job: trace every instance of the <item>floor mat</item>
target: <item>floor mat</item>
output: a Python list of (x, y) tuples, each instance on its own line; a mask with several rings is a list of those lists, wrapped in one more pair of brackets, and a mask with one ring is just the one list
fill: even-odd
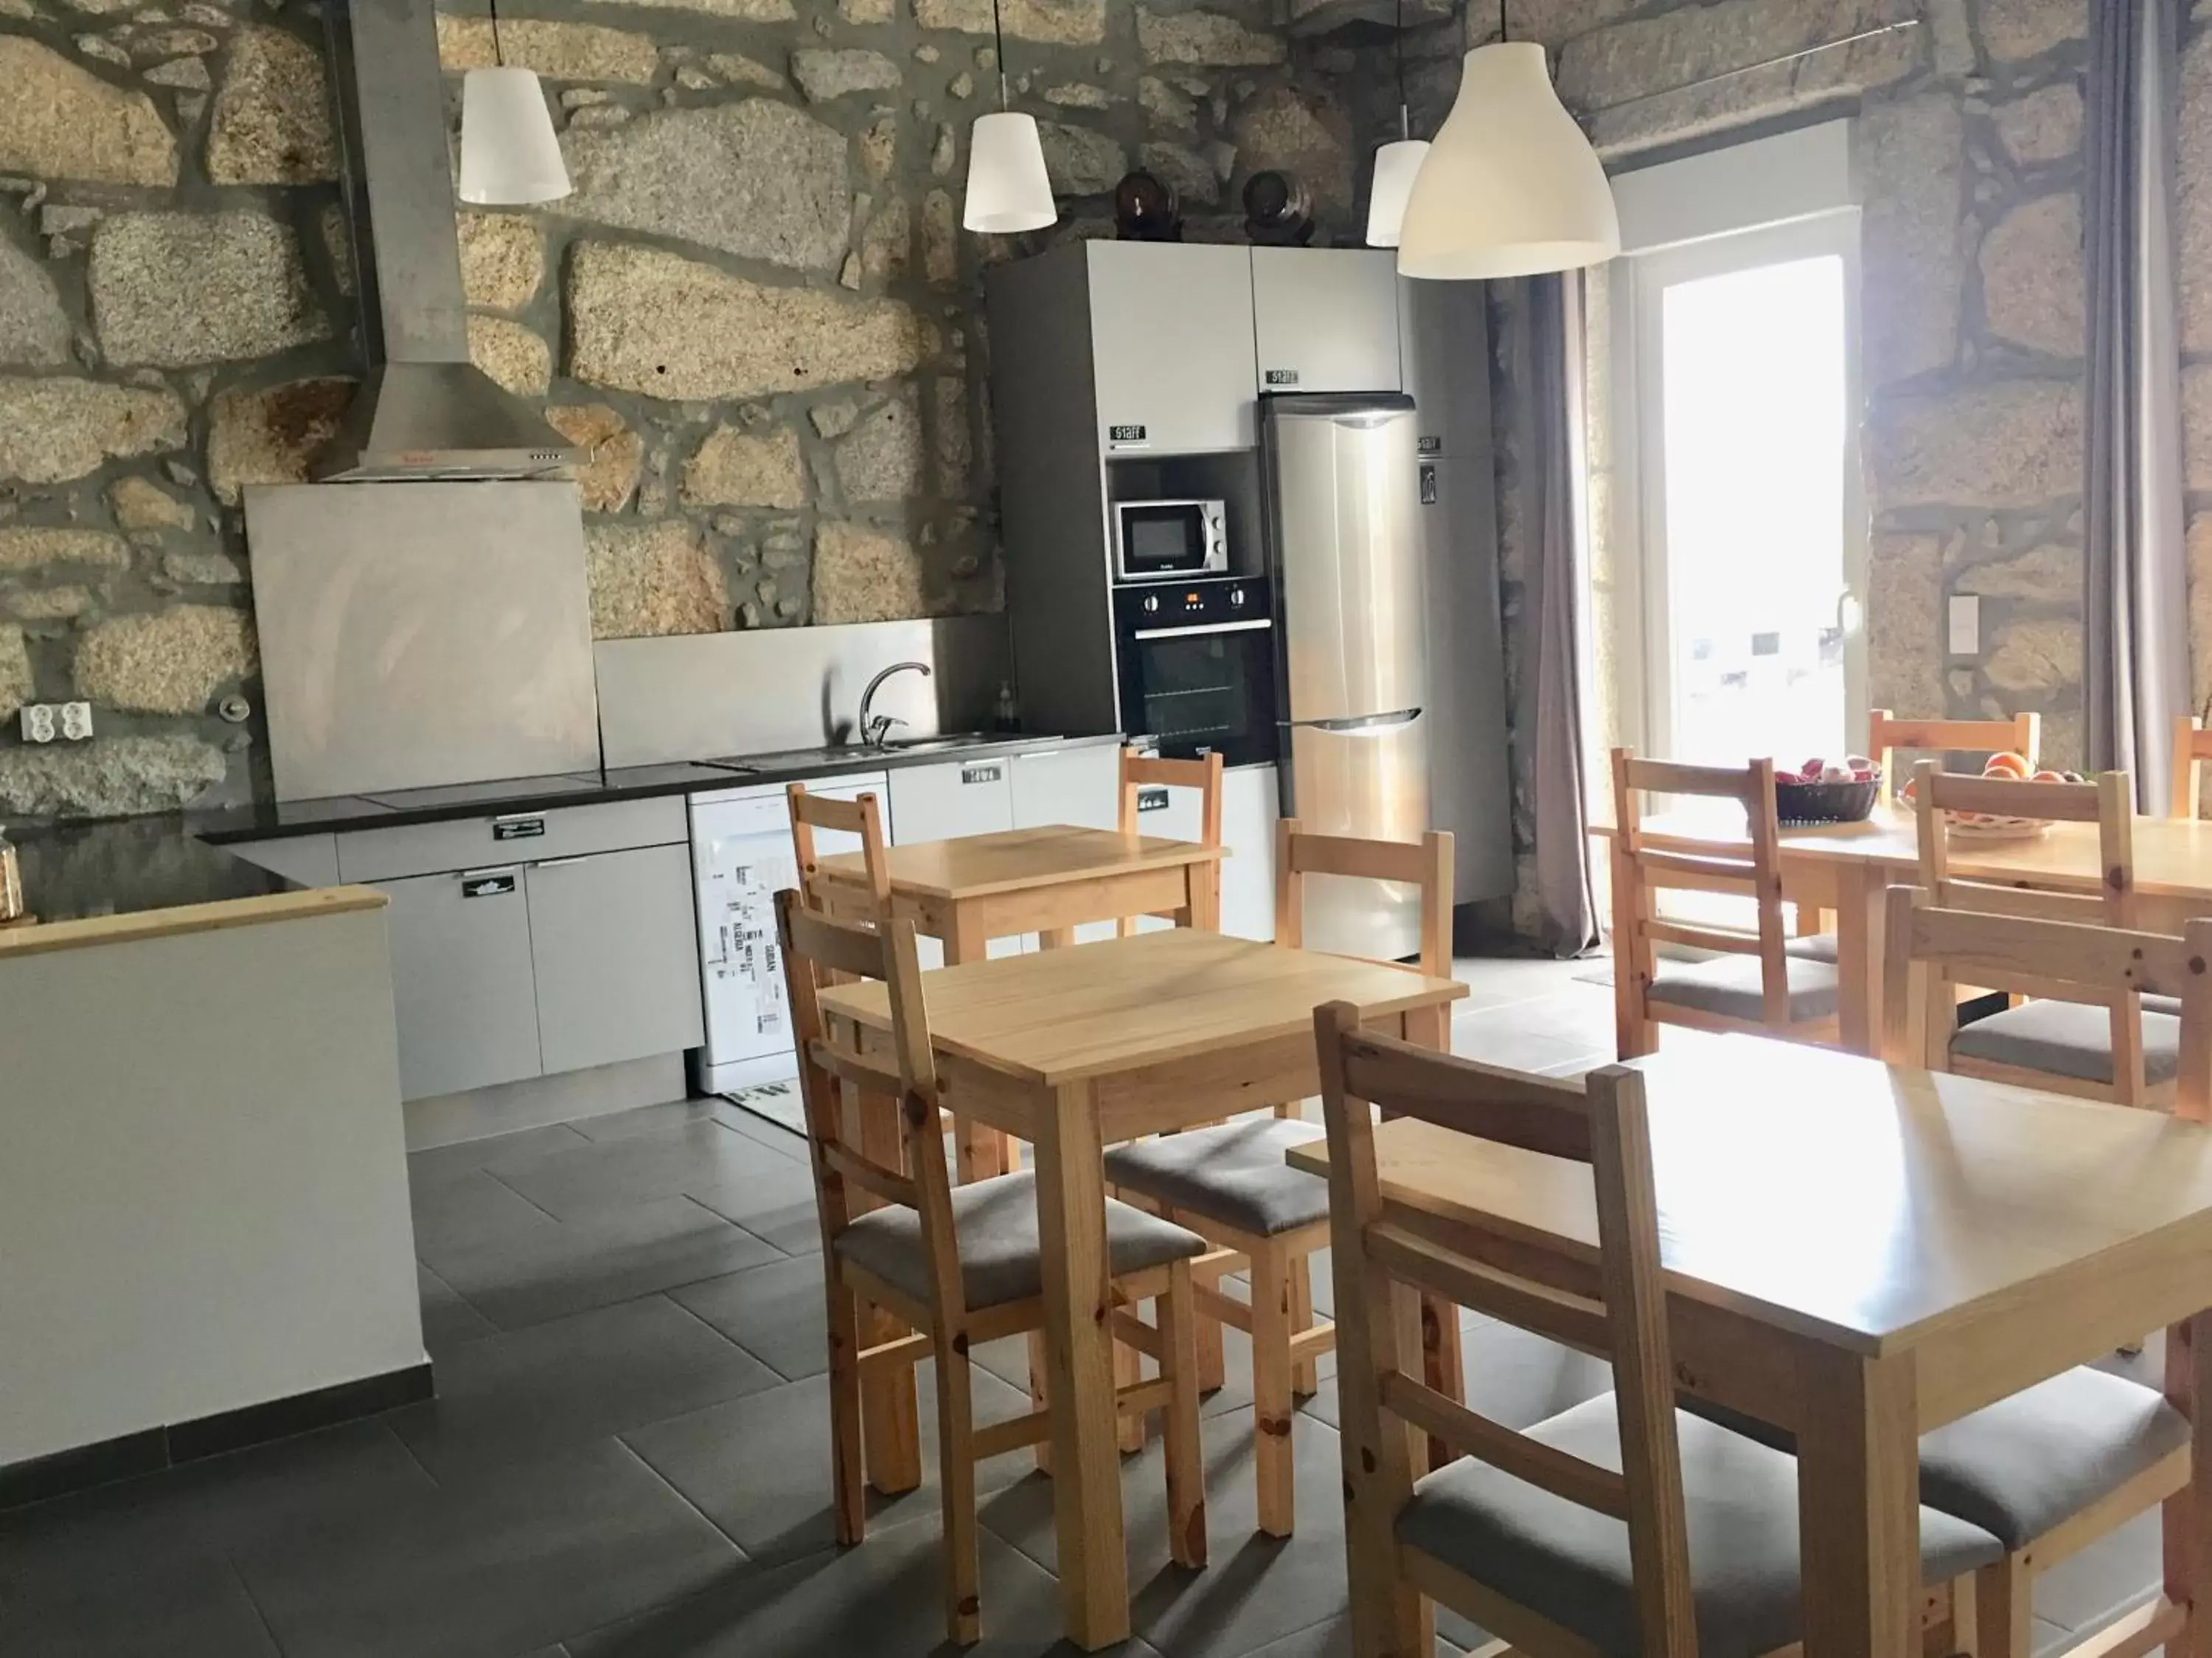
[(751, 1114), (803, 1137), (805, 1132), (803, 1097), (795, 1078), (724, 1093), (723, 1097)]

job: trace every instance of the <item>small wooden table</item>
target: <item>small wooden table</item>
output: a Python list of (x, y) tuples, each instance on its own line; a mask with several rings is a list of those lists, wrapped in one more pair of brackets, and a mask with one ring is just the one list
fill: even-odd
[[(1076, 925), (1156, 912), (1188, 912), (1188, 924), (1211, 930), (1218, 925), (1218, 881), (1222, 849), (1185, 841), (1057, 825), (887, 847), (893, 915), (913, 920), (918, 933), (943, 941), (947, 966), (981, 960), (990, 940), (1035, 932), (1048, 948), (1070, 942)], [(833, 896), (841, 892), (865, 905), (868, 889), (860, 852), (823, 857), (817, 878)]]
[[(1884, 893), (1889, 885), (1917, 879), (1917, 827), (1911, 812), (1884, 804), (1867, 822), (1782, 830), (1781, 867), (1785, 897), (1796, 904), (1834, 912), (1841, 990), (1838, 1022), (1841, 1044), (1854, 1052), (1873, 1054), (1879, 1050)], [(2185, 920), (2212, 913), (2212, 820), (2137, 817), (2132, 826), (2139, 923), (2146, 930), (2179, 933)], [(1961, 878), (2061, 890), (2099, 890), (2100, 859), (2094, 824), (2055, 824), (2045, 836), (2022, 842), (1952, 843), (1952, 874)], [(1648, 834), (1741, 835), (1741, 813), (1731, 826), (1706, 813), (1684, 812), (1646, 818), (1644, 826)], [(1609, 841), (1613, 828), (1600, 825), (1590, 832)]]
[[(1918, 1435), (2169, 1325), (2167, 1394), (2196, 1423), (2193, 1482), (2166, 1508), (2166, 1597), (2175, 1607), (2212, 1604), (2212, 1528), (2193, 1522), (2212, 1490), (2212, 1363), (2197, 1360), (2212, 1320), (2212, 1129), (2188, 1121), (1748, 1037), (1708, 1038), (1632, 1063), (1646, 1079), (1677, 1379), (1690, 1392), (1796, 1431), (1804, 1552), (1805, 1658), (1902, 1658), (1917, 1652)], [(1583, 1261), (1595, 1259), (1595, 1222), (1588, 1169), (1402, 1119), (1376, 1128), (1384, 1204)], [(1358, 1351), (1367, 1309), (1340, 1292), (1336, 1307), (1342, 1350)], [(1324, 1173), (1326, 1145), (1291, 1151), (1292, 1164)], [(2167, 1649), (2203, 1651), (2199, 1634)]]
[[(1130, 1625), (1110, 1338), (1098, 1313), (1106, 1304), (1103, 1149), (1106, 1144), (1311, 1096), (1319, 1088), (1311, 1012), (1325, 1002), (1352, 1002), (1374, 1026), (1439, 1048), (1448, 1045), (1449, 1006), (1467, 987), (1399, 968), (1178, 928), (1087, 945), (1079, 949), (966, 963), (925, 975), (924, 986), (946, 1105), (1035, 1144), (1044, 1275), (1055, 1511), (1066, 1636), (1090, 1651), (1127, 1639)], [(823, 1012), (878, 1033), (890, 1027), (885, 987), (859, 983), (824, 992)]]

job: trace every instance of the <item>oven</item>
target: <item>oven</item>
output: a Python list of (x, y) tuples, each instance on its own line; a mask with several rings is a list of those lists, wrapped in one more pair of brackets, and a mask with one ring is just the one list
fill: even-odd
[(1123, 500), (1113, 503), (1116, 580), (1126, 582), (1173, 581), (1227, 574), (1226, 503), (1219, 499)]
[(1170, 583), (1157, 582), (1117, 587), (1114, 593), (1121, 727), (1133, 738), (1151, 736), (1166, 758), (1192, 758), (1218, 752), (1228, 766), (1273, 763), (1278, 748), (1275, 641), (1271, 588), (1264, 579), (1239, 577)]

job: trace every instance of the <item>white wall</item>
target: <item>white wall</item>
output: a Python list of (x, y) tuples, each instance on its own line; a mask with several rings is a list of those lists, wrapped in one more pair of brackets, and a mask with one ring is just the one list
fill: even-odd
[(372, 909), (0, 960), (0, 1465), (416, 1365), (423, 1360), (402, 1128), (385, 915)]

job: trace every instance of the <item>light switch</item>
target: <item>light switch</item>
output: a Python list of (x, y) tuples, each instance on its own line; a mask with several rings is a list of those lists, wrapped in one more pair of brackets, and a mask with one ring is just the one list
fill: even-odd
[(1954, 655), (1968, 656), (1979, 655), (1979, 600), (1977, 595), (1955, 595), (1948, 600), (1948, 652)]

